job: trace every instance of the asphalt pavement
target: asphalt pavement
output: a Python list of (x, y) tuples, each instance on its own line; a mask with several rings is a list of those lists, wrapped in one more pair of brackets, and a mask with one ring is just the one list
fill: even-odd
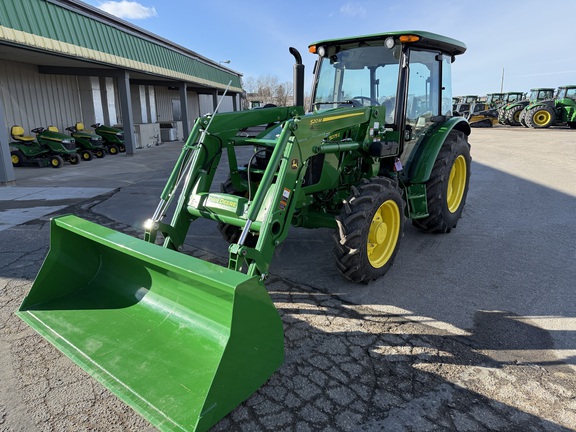
[[(213, 430), (359, 430), (372, 431), (471, 430), (576, 431), (576, 277), (576, 228), (572, 222), (576, 209), (576, 132), (563, 128), (540, 130), (496, 126), (492, 129), (474, 129), (470, 139), (473, 162), (471, 184), (466, 207), (457, 228), (447, 235), (425, 235), (406, 223), (400, 251), (390, 272), (383, 278), (368, 285), (351, 284), (339, 276), (332, 257), (332, 231), (294, 229), (276, 251), (266, 285), (284, 323), (286, 363), (264, 386), (216, 426)], [(138, 150), (134, 156), (119, 155), (59, 168), (16, 168), (16, 186), (0, 188), (0, 376), (5, 384), (0, 387), (0, 431), (154, 431), (151, 426), (20, 321), (14, 314), (47, 254), (50, 216), (71, 213), (137, 237), (142, 236), (142, 223), (152, 215), (162, 189), (181, 148), (181, 141)], [(225, 265), (228, 248), (212, 222), (201, 220), (193, 223), (186, 241), (186, 253)]]

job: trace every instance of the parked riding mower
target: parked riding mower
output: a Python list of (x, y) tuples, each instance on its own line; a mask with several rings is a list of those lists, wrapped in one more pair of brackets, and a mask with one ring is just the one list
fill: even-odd
[[(367, 283), (385, 275), (394, 262), (408, 218), (416, 229), (428, 233), (447, 233), (456, 227), (465, 205), (470, 177), (469, 123), (462, 117), (453, 117), (450, 90), (451, 63), (467, 49), (463, 42), (426, 32), (410, 31), (326, 40), (308, 46), (318, 57), (308, 115), (304, 106), (304, 68), (300, 54), (293, 47), (295, 106), (209, 114), (197, 119), (162, 193), (157, 209), (146, 225), (143, 241), (71, 215), (51, 219), (51, 250), (17, 315), (162, 431), (205, 431), (257, 390), (284, 361), (283, 324), (264, 286), (275, 249), (287, 238), (290, 226), (333, 229), (336, 269), (350, 281)], [(200, 219), (207, 219), (226, 227), (225, 238), (231, 241), (227, 268), (181, 253), (191, 224)], [(219, 193), (213, 184), (217, 169), (228, 169), (228, 179)]]
[(24, 135), (24, 130), (21, 126), (15, 125), (11, 127), (11, 136), (13, 140), (10, 144), (12, 165), (16, 167), (28, 165), (43, 166), (50, 166), (54, 168), (60, 168), (66, 160), (74, 165), (80, 163), (80, 158), (76, 152), (75, 140), (67, 135), (48, 130), (42, 127), (36, 128), (32, 130), (36, 137)]
[(126, 151), (124, 140), (124, 131), (120, 128), (103, 125), (96, 123), (91, 125), (92, 128), (94, 128), (96, 134), (102, 137), (104, 144), (108, 149), (109, 153), (113, 154)]
[(73, 126), (66, 127), (66, 130), (70, 132), (71, 136), (75, 139), (78, 146), (78, 150), (83, 160), (87, 161), (92, 160), (94, 155), (98, 158), (102, 158), (105, 157), (105, 149), (102, 138), (99, 135), (91, 133), (85, 130), (83, 123), (78, 122)]

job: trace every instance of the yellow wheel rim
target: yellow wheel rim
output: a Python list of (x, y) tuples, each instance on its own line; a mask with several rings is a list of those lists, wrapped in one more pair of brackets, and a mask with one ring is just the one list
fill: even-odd
[(20, 162), (20, 158), (16, 155), (11, 155), (11, 160), (14, 165), (19, 163)]
[(452, 166), (448, 183), (447, 200), (448, 209), (451, 213), (455, 213), (461, 204), (464, 195), (467, 173), (466, 161), (463, 155), (459, 155)]
[(52, 159), (51, 162), (52, 166), (56, 167), (57, 166), (59, 165), (59, 161), (56, 159)]
[(513, 120), (516, 122), (519, 122), (520, 120), (520, 118), (521, 110), (517, 111), (516, 111), (513, 116)]
[(381, 268), (389, 261), (393, 254), (399, 237), (401, 216), (399, 208), (395, 201), (391, 200), (387, 200), (377, 210), (373, 218), (370, 226), (368, 235), (367, 252), (369, 263), (375, 268)]
[(538, 126), (543, 126), (547, 124), (551, 121), (551, 116), (549, 112), (545, 110), (539, 110), (534, 114), (533, 119), (534, 123)]

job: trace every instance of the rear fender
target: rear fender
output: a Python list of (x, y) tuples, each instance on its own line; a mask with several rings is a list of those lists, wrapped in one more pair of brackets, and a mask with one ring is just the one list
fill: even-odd
[(424, 183), (429, 180), (435, 161), (446, 138), (452, 130), (458, 130), (469, 136), (471, 130), (468, 122), (463, 117), (453, 117), (442, 123), (439, 123), (431, 128), (422, 138), (408, 160), (404, 169), (409, 183)]

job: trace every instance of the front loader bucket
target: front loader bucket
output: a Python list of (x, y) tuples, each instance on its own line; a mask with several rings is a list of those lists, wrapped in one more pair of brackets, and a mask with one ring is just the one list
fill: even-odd
[(283, 332), (281, 320), (263, 284), (259, 279), (140, 240), (73, 216), (52, 219), (50, 251), (30, 291), (17, 313), (23, 320), (154, 425), (162, 431), (191, 431), (208, 429), (263, 385), (283, 361)]

